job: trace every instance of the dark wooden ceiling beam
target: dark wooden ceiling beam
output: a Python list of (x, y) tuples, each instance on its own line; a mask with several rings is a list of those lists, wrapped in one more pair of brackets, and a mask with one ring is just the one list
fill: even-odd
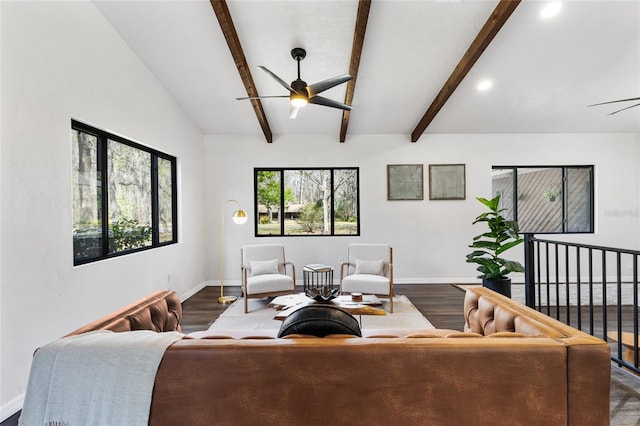
[[(242, 81), (249, 97), (255, 97), (259, 96), (251, 74), (240, 42), (227, 5), (225, 0), (210, 0), (213, 9), (225, 38)], [(265, 137), (268, 143), (272, 143), (273, 137), (262, 105), (260, 99), (252, 99), (250, 101)]]
[[(345, 99), (344, 103), (348, 105), (352, 104), (357, 78), (368, 19), (369, 12), (371, 4), (371, 0), (359, 0), (353, 40), (349, 73), (353, 78), (347, 84)], [(341, 124), (340, 137), (340, 142), (343, 143), (345, 142), (348, 125), (350, 117), (350, 111), (343, 111)]]
[(460, 61), (428, 109), (411, 134), (411, 141), (416, 142), (436, 116), (440, 110), (477, 61), (488, 46), (519, 4), (521, 0), (501, 0)]

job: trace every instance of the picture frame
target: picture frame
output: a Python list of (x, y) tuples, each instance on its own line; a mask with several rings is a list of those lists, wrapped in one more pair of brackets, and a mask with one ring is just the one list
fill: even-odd
[(387, 166), (387, 200), (391, 201), (402, 200), (423, 200), (424, 196), (423, 179), (424, 173), (422, 164), (392, 164)]
[(466, 200), (466, 164), (429, 164), (429, 200)]

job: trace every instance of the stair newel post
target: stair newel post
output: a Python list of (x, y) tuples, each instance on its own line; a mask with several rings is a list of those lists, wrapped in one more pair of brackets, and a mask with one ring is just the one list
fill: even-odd
[(524, 266), (525, 290), (525, 302), (528, 307), (535, 308), (535, 257), (534, 240), (533, 234), (525, 233), (524, 236), (524, 252), (525, 262)]

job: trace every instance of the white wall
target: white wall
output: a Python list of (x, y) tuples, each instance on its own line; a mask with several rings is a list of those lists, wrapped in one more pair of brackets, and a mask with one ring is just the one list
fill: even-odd
[[(1, 12), (2, 109), (1, 150), (1, 279), (0, 421), (21, 408), (33, 352), (36, 348), (157, 289), (171, 288), (183, 296), (201, 285), (205, 278), (203, 227), (203, 198), (202, 135), (153, 76), (89, 2), (0, 2)], [(180, 244), (174, 245), (77, 267), (73, 267), (72, 244), (70, 121), (72, 117), (176, 156), (179, 162)]]
[[(490, 167), (494, 164), (592, 164), (596, 165), (597, 234), (567, 239), (634, 249), (639, 247), (639, 135), (424, 135), (417, 144), (410, 143), (407, 135), (349, 136), (346, 144), (337, 143), (337, 135), (304, 137), (276, 135), (274, 144), (267, 144), (261, 136), (206, 136), (203, 148), (201, 133), (89, 2), (0, 2), (1, 36), (1, 77), (0, 270), (0, 420), (21, 408), (33, 349), (159, 288), (173, 288), (183, 297), (198, 289), (205, 280), (217, 281), (219, 277), (221, 212), (224, 201), (235, 197), (253, 217), (253, 167), (271, 167), (360, 166), (361, 196), (361, 237), (254, 238), (252, 221), (238, 227), (227, 221), (225, 274), (230, 285), (239, 282), (239, 249), (242, 244), (280, 241), (286, 244), (288, 257), (299, 266), (316, 261), (336, 266), (351, 242), (389, 242), (394, 246), (396, 279), (398, 283), (475, 281), (474, 267), (463, 262), (471, 237), (479, 232), (470, 223), (483, 208), (473, 197), (491, 195)], [(73, 268), (72, 250), (70, 122), (72, 117), (179, 157), (180, 244)], [(400, 163), (436, 164), (441, 163), (467, 163), (467, 201), (427, 201), (404, 201), (386, 201), (386, 165)]]
[[(340, 257), (346, 258), (348, 244), (354, 242), (391, 243), (394, 248), (394, 274), (396, 283), (477, 282), (475, 266), (464, 262), (472, 237), (484, 231), (481, 225), (471, 226), (472, 220), (485, 209), (474, 197), (491, 197), (491, 165), (595, 165), (597, 233), (590, 235), (569, 235), (564, 240), (640, 250), (639, 200), (640, 194), (638, 173), (640, 136), (635, 134), (616, 134), (434, 135), (426, 134), (416, 143), (410, 143), (407, 135), (365, 135), (349, 136), (344, 144), (337, 143), (337, 134), (332, 136), (276, 136), (273, 144), (267, 144), (261, 136), (247, 137), (208, 135), (205, 140), (207, 215), (212, 221), (208, 223), (207, 237), (208, 278), (216, 283), (219, 276), (219, 244), (221, 205), (228, 198), (238, 199), (250, 218), (254, 218), (253, 167), (301, 167), (360, 166), (360, 205), (361, 235), (357, 237), (254, 237), (252, 221), (238, 227), (227, 221), (226, 231), (225, 284), (239, 284), (239, 249), (242, 244), (284, 242), (288, 258), (300, 268), (307, 263), (326, 263), (338, 267)], [(425, 164), (425, 201), (386, 201), (386, 164)], [(428, 164), (466, 163), (466, 201), (428, 201)], [(507, 257), (522, 260), (523, 245), (509, 252)], [(513, 281), (522, 280), (521, 274), (514, 274)], [(233, 209), (230, 205), (226, 213), (230, 215)]]

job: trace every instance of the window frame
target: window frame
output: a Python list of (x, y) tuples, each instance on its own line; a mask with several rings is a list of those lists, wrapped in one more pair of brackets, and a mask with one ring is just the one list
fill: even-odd
[[(100, 197), (97, 208), (101, 217), (101, 254), (96, 256), (77, 259), (74, 251), (73, 256), (74, 266), (81, 265), (173, 244), (178, 243), (178, 202), (177, 179), (177, 158), (173, 156), (129, 140), (121, 136), (111, 133), (73, 119), (71, 119), (71, 130), (88, 134), (97, 138), (97, 150), (96, 172), (98, 177)], [(123, 250), (110, 253), (109, 248), (109, 205), (108, 144), (109, 140), (123, 144), (151, 155), (149, 174), (151, 178), (151, 244), (146, 246)], [(171, 209), (172, 239), (160, 242), (160, 228), (159, 224), (160, 218), (158, 187), (159, 182), (158, 175), (158, 159), (169, 161), (171, 166)]]
[[(560, 169), (562, 177), (562, 187), (560, 200), (562, 204), (562, 232), (544, 231), (539, 231), (529, 232), (520, 230), (520, 234), (591, 234), (595, 233), (595, 169), (594, 165), (494, 165), (491, 170), (511, 170), (513, 177), (513, 192), (512, 203), (513, 217), (511, 220), (518, 222), (518, 188), (518, 169)], [(585, 169), (589, 171), (590, 181), (589, 195), (590, 199), (589, 212), (589, 231), (568, 231), (568, 222), (567, 183), (568, 169)], [(493, 181), (492, 183), (492, 194), (493, 192)]]
[[(254, 215), (253, 219), (254, 225), (254, 233), (255, 237), (263, 238), (282, 237), (351, 237), (360, 236), (360, 192), (359, 167), (254, 167)], [(285, 228), (284, 212), (285, 210), (285, 187), (284, 176), (285, 172), (296, 171), (302, 170), (326, 170), (330, 171), (331, 198), (330, 221), (330, 233), (326, 234), (285, 234)], [(335, 234), (335, 205), (334, 182), (334, 170), (354, 170), (356, 173), (356, 194), (357, 228), (356, 233), (350, 234)], [(259, 221), (258, 182), (258, 174), (261, 172), (274, 172), (280, 172), (280, 203), (279, 210), (280, 234), (259, 234)]]

